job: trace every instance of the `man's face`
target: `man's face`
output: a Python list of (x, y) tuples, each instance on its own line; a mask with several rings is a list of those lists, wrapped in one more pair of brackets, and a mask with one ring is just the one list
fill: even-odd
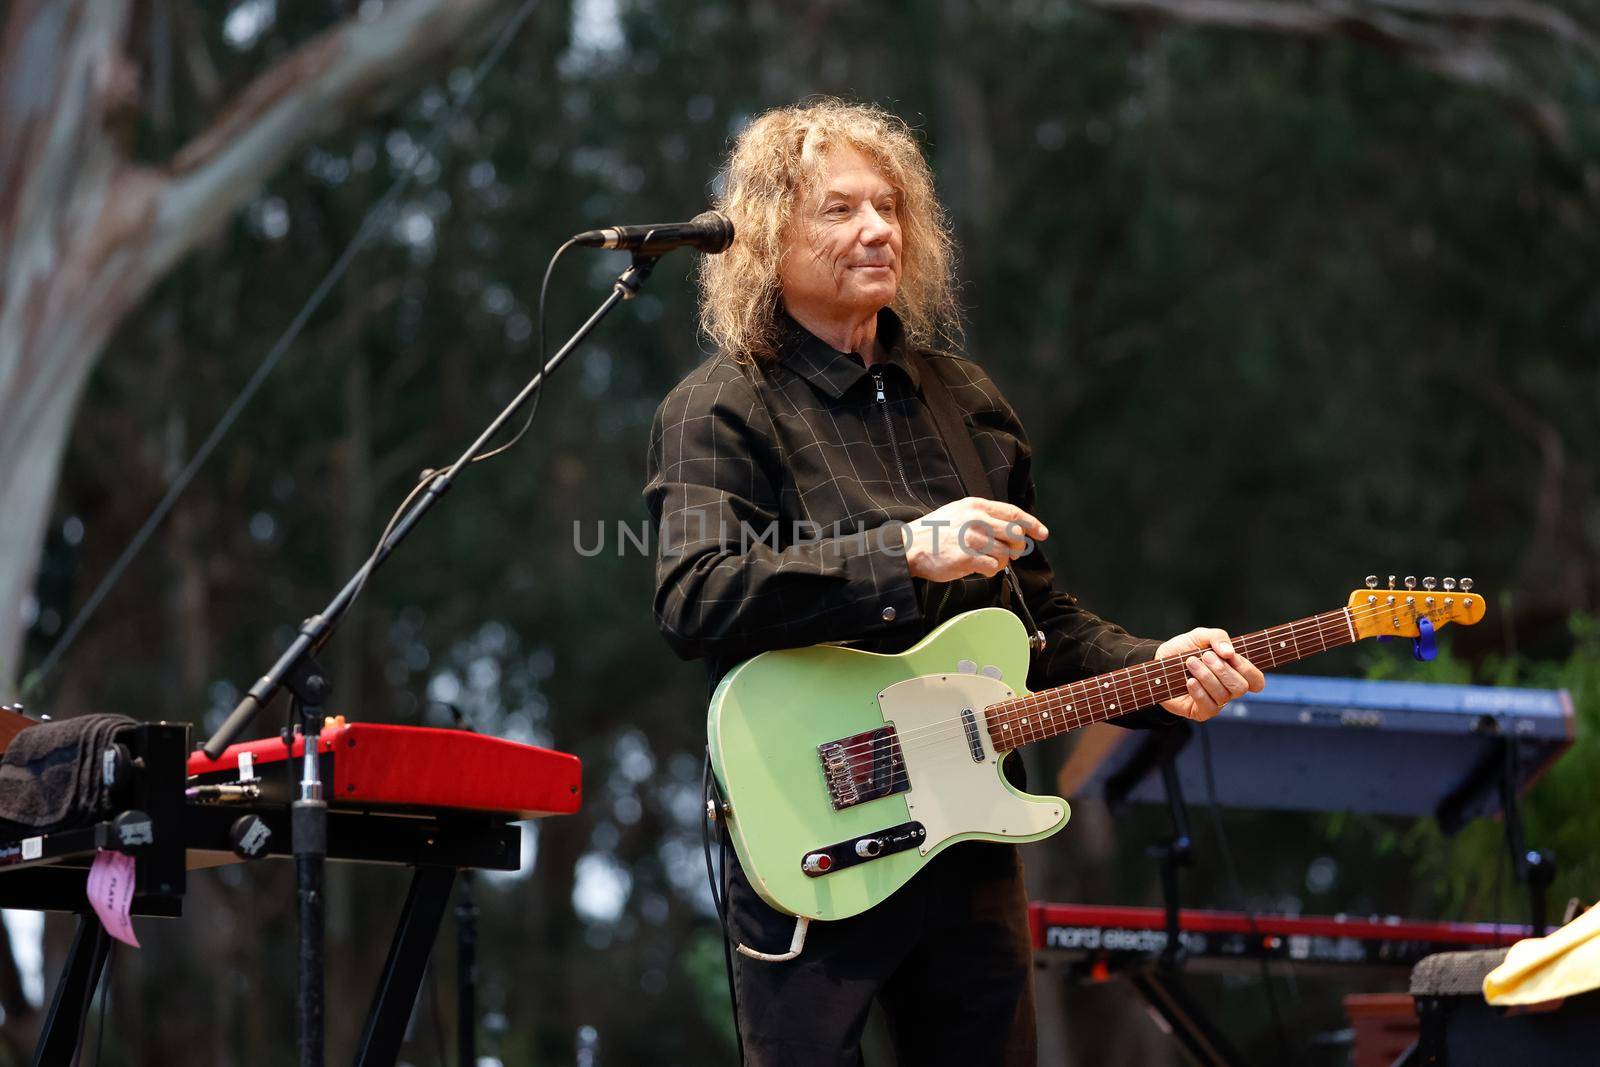
[(901, 268), (901, 233), (898, 192), (866, 158), (852, 149), (840, 147), (828, 151), (821, 175), (796, 208), (787, 233), (778, 277), (783, 299), (790, 311), (829, 319), (847, 315), (869, 315), (893, 303)]

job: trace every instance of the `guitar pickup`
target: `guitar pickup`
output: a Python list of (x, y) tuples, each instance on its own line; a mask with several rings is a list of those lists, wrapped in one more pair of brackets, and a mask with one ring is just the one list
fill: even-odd
[(961, 719), (966, 736), (972, 760), (976, 763), (983, 763), (986, 759), (986, 755), (982, 745), (980, 732), (973, 709), (969, 708), (964, 708), (961, 714)]

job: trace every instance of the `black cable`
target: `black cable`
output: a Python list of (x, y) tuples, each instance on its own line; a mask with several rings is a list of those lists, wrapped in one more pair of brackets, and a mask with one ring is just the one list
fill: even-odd
[[(1258, 945), (1262, 945), (1262, 936), (1255, 913), (1244, 894), (1218, 804), (1210, 741), (1207, 731), (1203, 728), (1196, 731), (1200, 741), (1208, 804), (1225, 870), (1230, 883), (1230, 890), (1244, 914), (1251, 934)], [(1294, 1063), (1293, 1042), (1272, 986), (1272, 977), (1267, 956), (1263, 953), (1258, 959), (1263, 987), (1276, 1034), (1278, 1038), (1284, 1063)]]
[[(99, 1063), (104, 1031), (106, 1003), (109, 998), (109, 978), (115, 945), (115, 941), (111, 939), (95, 989), (100, 990), (101, 1004), (99, 1016), (100, 1036), (97, 1040), (95, 1057), (97, 1067)], [(75, 1065), (81, 1065), (84, 1047), (83, 1037), (92, 1008), (95, 990), (91, 990), (81, 1009), (78, 1022), (79, 1041), (73, 1051), (71, 1062)], [(86, 916), (80, 916), (80, 923), (89, 921)], [(93, 921), (98, 924), (97, 916)]]
[[(546, 358), (546, 293), (556, 263), (575, 243), (575, 239), (570, 239), (557, 248), (548, 262), (540, 292), (538, 308), (538, 383), (531, 395), (529, 411), (523, 423), (510, 440), (490, 450), (477, 453), (458, 466), (476, 464), (503, 454), (520, 441), (532, 425), (537, 414), (545, 383), (543, 376)], [(393, 511), (368, 558), (359, 572), (362, 576), (350, 598), (352, 603), (363, 591), (392, 532), (406, 514), (414, 499), (443, 472), (432, 467), (422, 471), (418, 479), (397, 508)]]
[(1496, 872), (1493, 897), (1493, 908), (1495, 919), (1495, 936), (1497, 941), (1501, 938), (1501, 927), (1506, 925), (1504, 917), (1505, 911), (1505, 880), (1506, 864), (1497, 862), (1495, 866)]
[[(538, 353), (537, 372), (542, 375), (547, 357), (546, 330), (546, 297), (552, 274), (557, 262), (575, 243), (575, 239), (569, 239), (559, 247), (548, 262), (540, 290), (537, 315)], [(505, 452), (521, 440), (531, 426), (537, 413), (545, 382), (541, 376), (539, 385), (530, 398), (531, 404), (528, 414), (522, 425), (511, 439), (501, 446), (473, 457), (471, 462), (480, 462)]]
[(713, 819), (710, 814), (714, 812), (718, 827), (723, 816), (720, 798), (712, 771), (710, 753), (707, 747), (704, 764), (702, 789), (707, 816), (702, 826), (702, 843), (713, 903), (718, 916), (721, 931), (738, 1058), (738, 1063), (743, 1065), (746, 1060), (740, 1025), (739, 1006), (734, 968), (735, 964), (732, 937), (727, 909), (727, 895), (730, 870), (725, 837), (719, 832), (719, 853), (722, 871), (720, 883), (712, 859), (711, 838)]
[[(428, 967), (428, 986), (431, 1012), (433, 1016), (434, 1029), (437, 1046), (436, 1050), (440, 1067), (449, 1067), (449, 1061), (445, 1030), (445, 1021), (443, 1016), (438, 987), (438, 970), (431, 961)], [(463, 1065), (463, 1067), (473, 1067), (473, 1065)]]
[(112, 991), (111, 973), (115, 943), (109, 946), (102, 977), (101, 1001), (98, 1024), (94, 1062), (96, 1067), (101, 1065), (108, 1006)]
[(369, 209), (351, 240), (320, 281), (246, 383), (116, 560), (37, 668), (27, 674), (20, 687), (21, 695), (31, 695), (52, 671), (197, 474), (282, 359), (310, 319), (346, 272), (358, 251), (381, 229), (380, 217), (412, 183), (424, 158), (434, 157), (443, 140), (539, 0), (526, 0), (508, 19), (454, 105), (380, 199)]

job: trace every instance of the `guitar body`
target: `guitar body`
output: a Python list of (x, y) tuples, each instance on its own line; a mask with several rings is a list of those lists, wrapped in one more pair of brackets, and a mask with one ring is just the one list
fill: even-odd
[(937, 854), (960, 840), (1031, 841), (1051, 835), (1065, 825), (1070, 812), (1064, 799), (1023, 794), (1005, 781), (1000, 768), (1005, 752), (991, 743), (984, 718), (985, 707), (1026, 693), (1029, 646), (1021, 621), (1003, 608), (986, 608), (951, 618), (906, 653), (883, 655), (829, 645), (764, 653), (734, 668), (718, 686), (709, 708), (708, 733), (713, 768), (728, 806), (727, 823), (741, 866), (759, 895), (778, 910), (815, 919), (840, 919), (865, 911), (908, 882)]

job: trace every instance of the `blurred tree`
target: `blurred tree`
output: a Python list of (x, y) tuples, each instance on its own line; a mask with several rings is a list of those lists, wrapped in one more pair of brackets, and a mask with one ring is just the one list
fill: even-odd
[[(1492, 622), (1458, 635), (1464, 673), (1499, 646), (1565, 659), (1567, 606), (1595, 603), (1594, 551), (1599, 250), (1572, 163), (1595, 152), (1583, 106), (1600, 86), (1592, 61), (1498, 25), (1473, 31), (1560, 59), (1529, 69), (1569, 116), (1567, 158), (1516, 109), (1344, 34), (1243, 34), (1097, 12), (1084, 3), (866, 5), (577, 0), (544, 4), (465, 114), (441, 130), (463, 70), (299, 153), (124, 319), (89, 385), (51, 513), (28, 656), (42, 653), (305, 296), (299, 281), (330, 263), (396, 174), (415, 163), (418, 178), (219, 455), (47, 685), (55, 712), (112, 708), (209, 725), (360, 559), (420, 468), (453, 456), (530, 371), (538, 281), (550, 250), (575, 228), (695, 213), (730, 135), (759, 110), (819, 91), (882, 102), (922, 130), (961, 239), (969, 350), (993, 372), (1029, 425), (1061, 580), (1105, 614), (1152, 635), (1205, 621), (1248, 628), (1332, 606), (1370, 569), (1471, 573), (1494, 602)], [(687, 256), (673, 256), (552, 383), (532, 432), (511, 454), (473, 469), (370, 588), (329, 651), (341, 709), (367, 720), (453, 723), (576, 752), (585, 760), (585, 810), (529, 829), (527, 869), (482, 885), (484, 1051), (508, 1063), (568, 1061), (582, 1025), (598, 1031), (601, 1062), (703, 1063), (731, 1058), (726, 995), (698, 847), (704, 676), (667, 654), (650, 620), (650, 563), (618, 530), (639, 531), (644, 438), (659, 397), (700, 358)], [(118, 957), (106, 1062), (281, 1063), (293, 991), (288, 872), (258, 865), (196, 875), (186, 922), (140, 926), (145, 949)], [(1414, 875), (1402, 832), (1317, 834), (1275, 815), (1229, 815), (1252, 906), (1476, 917)], [(1154, 901), (1146, 843), (1166, 832), (1158, 812), (1095, 820), (1084, 807), (1065, 835), (1026, 853), (1036, 892), (1057, 899)], [(349, 1046), (404, 887), (393, 872), (338, 869), (330, 885), (334, 1057)], [(326, 25), (324, 9), (235, 0), (193, 14), (220, 93), (249, 83)], [(1075, 1063), (1159, 1063), (1169, 1052), (1130, 1004), (1072, 997), (1058, 1052)], [(552, 284), (551, 339), (591, 307), (622, 263), (573, 255)], [(158, 93), (145, 94), (136, 140), (161, 159), (213, 121), (210, 104), (184, 89), (162, 134)], [(1220, 1004), (1230, 1027), (1276, 1049), (1260, 996), (1233, 988)], [(1192, 873), (1195, 902), (1241, 906), (1213, 865)], [(424, 1000), (413, 1061), (453, 1019), (444, 993), (441, 1012)], [(1307, 996), (1305, 1026), (1335, 1026), (1338, 1001)], [(242, 40), (222, 28), (265, 7), (276, 19)], [(1308, 663), (1319, 674), (1365, 669), (1353, 653)], [(1321, 860), (1345, 874), (1311, 891), (1307, 870)]]
[[(458, 46), (501, 0), (411, 0), (371, 20), (352, 18), (299, 45), (227, 100), (212, 99), (213, 122), (166, 159), (136, 159), (132, 141), (145, 107), (171, 108), (175, 81), (187, 62), (196, 90), (215, 96), (215, 75), (193, 35), (197, 22), (168, 0), (147, 3), (23, 0), (8, 7), (0, 33), (0, 243), (5, 284), (0, 289), (0, 454), (8, 457), (0, 472), (0, 605), (0, 697), (12, 692), (24, 628), (18, 606), (31, 588), (63, 448), (85, 384), (110, 334), (165, 273), (226, 221), (269, 175), (310, 139), (376, 107)], [(156, 95), (144, 102), (139, 89), (149, 80)]]
[[(222, 227), (268, 176), (311, 139), (381, 106), (460, 46), (503, 0), (398, 3), (378, 18), (351, 18), (310, 38), (227, 95), (204, 42), (204, 22), (184, 3), (24, 2), (8, 5), (0, 24), (0, 370), (0, 584), (0, 699), (13, 694), (35, 574), (68, 432), (91, 372), (112, 332), (171, 268)], [(15, 965), (0, 929), (0, 997), (11, 1036), (25, 1031), (33, 1012), (15, 979)], [(184, 646), (196, 648), (204, 589), (191, 567), (176, 590), (189, 604)], [(209, 120), (174, 151), (170, 141), (180, 96), (194, 101)], [(170, 317), (162, 346), (166, 375), (175, 374)], [(162, 151), (150, 159), (138, 136), (154, 128)], [(187, 540), (193, 520), (181, 512), (174, 523), (177, 541)], [(199, 661), (191, 656), (186, 676), (195, 684)], [(171, 455), (164, 466), (169, 477), (182, 458)]]
[[(1323, 0), (1310, 3), (1274, 0), (1080, 0), (1086, 7), (1155, 24), (1168, 23), (1327, 40), (1346, 39), (1380, 50), (1462, 86), (1484, 90), (1506, 101), (1553, 150), (1566, 155), (1574, 149), (1574, 131), (1560, 92), (1561, 64), (1550, 65), (1548, 52), (1590, 63), (1600, 59), (1600, 35), (1583, 23), (1576, 3), (1571, 13), (1558, 4), (1524, 0)], [(1597, 173), (1593, 160), (1575, 160), (1586, 175)], [(1529, 39), (1546, 44), (1544, 49), (1527, 49)]]

